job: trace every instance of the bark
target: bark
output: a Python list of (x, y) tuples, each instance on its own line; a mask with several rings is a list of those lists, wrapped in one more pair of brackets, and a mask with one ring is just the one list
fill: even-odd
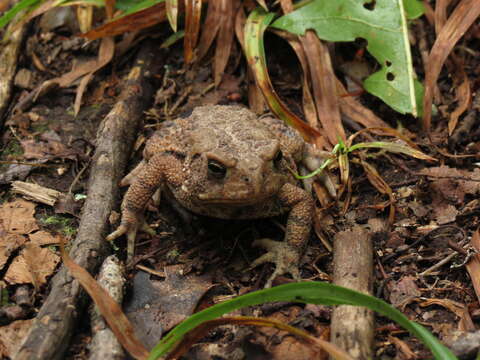
[[(355, 226), (352, 230), (344, 231), (336, 235), (334, 245), (334, 283), (372, 296), (373, 278), (373, 258), (371, 237), (368, 231), (359, 226)], [(332, 315), (331, 338), (332, 342), (346, 351), (355, 359), (373, 359), (373, 353), (374, 318), (373, 312), (363, 307), (342, 305), (335, 308)]]
[[(107, 325), (96, 306), (92, 306), (90, 311), (91, 325), (93, 336), (92, 341), (89, 346), (90, 353), (89, 360), (116, 360), (125, 359), (126, 357), (122, 347), (112, 331)], [(125, 268), (114, 255), (108, 257), (102, 264), (97, 281), (109, 294), (117, 303), (121, 304), (123, 300), (124, 285), (126, 281), (125, 276)]]
[[(131, 151), (138, 126), (144, 110), (153, 93), (145, 78), (152, 72), (154, 56), (151, 52), (152, 46), (144, 45), (137, 56), (136, 63), (127, 78), (119, 100), (100, 125), (96, 139), (97, 146), (92, 162), (87, 199), (84, 206), (77, 235), (70, 251), (70, 255), (74, 261), (91, 273), (95, 272), (108, 251), (109, 246), (105, 240), (105, 236), (108, 230), (108, 219), (111, 212), (116, 206), (120, 193), (119, 184)], [(51, 281), (51, 291), (34, 322), (19, 351), (14, 358), (18, 360), (49, 359), (57, 359), (64, 358), (64, 353), (68, 348), (70, 339), (78, 322), (78, 317), (84, 310), (86, 297), (78, 282), (71, 277), (67, 269), (63, 266)]]
[(22, 48), (24, 38), (27, 32), (28, 27), (27, 23), (14, 30), (15, 24), (13, 21), (8, 27), (8, 31), (12, 32), (8, 36), (7, 40), (0, 44), (0, 128), (3, 127), (3, 121), (5, 113), (9, 107), (14, 78), (16, 73), (18, 57)]

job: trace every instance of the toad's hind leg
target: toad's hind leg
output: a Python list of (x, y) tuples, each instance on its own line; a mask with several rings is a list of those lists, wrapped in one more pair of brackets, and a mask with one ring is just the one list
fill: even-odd
[(107, 237), (108, 242), (126, 234), (128, 242), (127, 251), (127, 257), (129, 260), (133, 257), (136, 234), (139, 228), (144, 228), (143, 212), (147, 203), (157, 189), (162, 188), (165, 182), (174, 183), (180, 173), (181, 166), (176, 158), (170, 153), (161, 153), (152, 157), (142, 167), (142, 171), (137, 173), (122, 202), (121, 210), (122, 214), (121, 223), (119, 227)]

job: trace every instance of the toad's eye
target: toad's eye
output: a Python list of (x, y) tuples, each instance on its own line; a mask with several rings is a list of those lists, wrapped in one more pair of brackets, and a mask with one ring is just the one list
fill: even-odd
[(227, 171), (226, 167), (224, 165), (217, 161), (211, 159), (209, 160), (208, 161), (208, 174), (213, 177), (217, 179), (221, 179), (225, 178)]
[(273, 160), (274, 166), (278, 168), (280, 167), (281, 160), (283, 159), (283, 155), (281, 150), (279, 150), (276, 154)]

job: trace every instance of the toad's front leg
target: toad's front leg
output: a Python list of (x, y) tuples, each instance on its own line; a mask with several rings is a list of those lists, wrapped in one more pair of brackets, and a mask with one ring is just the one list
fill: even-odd
[(125, 234), (127, 235), (127, 260), (132, 259), (134, 254), (135, 238), (139, 227), (143, 226), (143, 213), (147, 203), (158, 187), (161, 189), (166, 182), (175, 182), (181, 167), (176, 158), (171, 153), (165, 152), (153, 156), (142, 166), (142, 171), (137, 174), (123, 199), (121, 209), (122, 216), (120, 226), (113, 232), (107, 236), (107, 240), (111, 241)]
[(254, 241), (253, 245), (263, 247), (269, 251), (254, 261), (251, 265), (251, 268), (265, 262), (271, 262), (275, 264), (275, 270), (272, 275), (268, 280), (265, 287), (271, 287), (272, 282), (276, 276), (287, 273), (291, 274), (295, 280), (300, 281), (300, 276), (298, 266), (310, 233), (314, 208), (314, 203), (311, 195), (303, 189), (290, 184), (286, 184), (282, 188), (279, 194), (279, 199), (284, 206), (291, 209), (288, 217), (284, 242), (279, 242), (268, 239), (261, 239)]

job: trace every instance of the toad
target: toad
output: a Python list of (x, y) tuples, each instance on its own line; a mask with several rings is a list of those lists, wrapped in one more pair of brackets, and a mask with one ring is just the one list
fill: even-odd
[(269, 251), (251, 263), (251, 268), (266, 262), (275, 263), (275, 269), (265, 287), (270, 287), (273, 279), (278, 275), (290, 273), (296, 281), (300, 279), (298, 267), (299, 261), (310, 233), (314, 204), (311, 194), (302, 188), (292, 173), (297, 171), (297, 165), (311, 153), (311, 146), (305, 143), (298, 133), (280, 120), (270, 117), (259, 118), (248, 109), (238, 106), (215, 106), (209, 105), (195, 108), (189, 117), (164, 122), (147, 142), (141, 163), (122, 181), (122, 185), (131, 185), (124, 197), (121, 208), (122, 215), (120, 226), (106, 238), (110, 241), (126, 233), (128, 240), (128, 255), (132, 256), (137, 230), (144, 225), (143, 213), (147, 203), (158, 188), (162, 194), (174, 199), (183, 207), (194, 213), (222, 219), (250, 219), (265, 218), (288, 213), (284, 242), (262, 239), (254, 241), (253, 245), (262, 247)]

